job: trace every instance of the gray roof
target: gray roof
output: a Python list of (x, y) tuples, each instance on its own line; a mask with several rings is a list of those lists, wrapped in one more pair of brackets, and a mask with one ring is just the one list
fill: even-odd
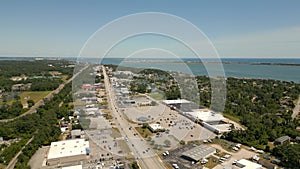
[(142, 122), (146, 122), (149, 121), (149, 118), (142, 116), (143, 117), (139, 117), (137, 120)]
[(216, 152), (216, 149), (215, 148), (204, 145), (200, 145), (182, 153), (182, 156), (184, 156), (196, 161), (198, 161)]
[(72, 136), (80, 136), (81, 134), (81, 130), (79, 129), (75, 129), (77, 130), (72, 130), (71, 133)]
[(275, 138), (275, 142), (283, 142), (289, 140), (291, 138), (288, 136), (283, 136), (281, 137), (280, 137), (276, 139)]

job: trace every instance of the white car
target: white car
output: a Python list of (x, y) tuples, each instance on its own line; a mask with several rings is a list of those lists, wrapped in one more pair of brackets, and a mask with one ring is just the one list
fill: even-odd
[(175, 163), (172, 164), (172, 165), (175, 169), (179, 169), (179, 166)]

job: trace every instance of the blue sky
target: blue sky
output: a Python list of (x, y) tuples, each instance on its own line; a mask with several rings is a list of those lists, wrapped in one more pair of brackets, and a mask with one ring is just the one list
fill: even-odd
[(56, 0), (46, 1), (1, 1), (0, 10), (0, 56), (77, 56), (80, 50), (88, 38), (97, 30), (109, 22), (120, 17), (131, 14), (141, 12), (160, 12), (173, 14), (189, 21), (195, 25), (203, 31), (213, 43), (221, 57), (300, 57), (300, 1), (296, 0), (285, 1), (283, 0), (256, 0), (248, 1), (232, 0), (226, 1), (208, 0), (204, 1), (196, 0), (192, 1), (162, 0), (154, 0), (150, 1), (140, 0), (124, 1), (126, 0), (94, 1), (60, 1)]

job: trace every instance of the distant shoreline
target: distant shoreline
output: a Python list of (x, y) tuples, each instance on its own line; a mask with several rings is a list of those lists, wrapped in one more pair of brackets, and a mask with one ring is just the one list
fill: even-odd
[(116, 65), (129, 67), (142, 68), (149, 68), (160, 69), (166, 71), (174, 71), (186, 73), (191, 73), (194, 75), (207, 76), (208, 74), (206, 67), (211, 65), (211, 71), (219, 71), (214, 65), (215, 64), (223, 65), (223, 69), (226, 77), (246, 78), (255, 79), (269, 79), (293, 82), (300, 83), (300, 77), (298, 73), (300, 70), (300, 59), (282, 59), (262, 59), (244, 58), (238, 59), (234, 58), (230, 59), (221, 59), (222, 62), (219, 61), (221, 60), (205, 59), (205, 63), (199, 61), (199, 59), (192, 59), (184, 58), (183, 61), (172, 59), (161, 59), (157, 58), (151, 59), (134, 59), (124, 60), (124, 58), (106, 58), (99, 62), (100, 58), (79, 58), (78, 60), (74, 57), (59, 57), (61, 58), (48, 57), (40, 58), (42, 57), (32, 58), (24, 57), (20, 58), (6, 57), (0, 57), (0, 64), (6, 61), (24, 61), (47, 60), (66, 60), (75, 62), (81, 62), (95, 64)]
[[(121, 58), (105, 58), (101, 61), (108, 60), (119, 60), (123, 62), (136, 63), (176, 63), (197, 64), (230, 64), (240, 64), (261, 65), (282, 66), (300, 66), (300, 58), (267, 58), (213, 58), (211, 59), (207, 58), (203, 59), (206, 60), (203, 62), (196, 58), (182, 58), (182, 60), (175, 60), (171, 58), (133, 58), (129, 59)], [(10, 57), (0, 56), (0, 61), (24, 61), (45, 60), (65, 60), (76, 61), (77, 57)], [(99, 60), (99, 58), (81, 58), (82, 60), (85, 59), (88, 61)], [(298, 63), (290, 63), (295, 60)], [(291, 62), (286, 62), (287, 60), (291, 61)], [(215, 60), (220, 60), (220, 62)]]

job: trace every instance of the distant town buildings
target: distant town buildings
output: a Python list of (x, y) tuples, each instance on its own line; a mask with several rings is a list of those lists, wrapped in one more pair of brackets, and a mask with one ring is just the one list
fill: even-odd
[(32, 84), (30, 83), (26, 83), (28, 84), (16, 84), (12, 86), (12, 91), (20, 91), (29, 90), (30, 89)]

